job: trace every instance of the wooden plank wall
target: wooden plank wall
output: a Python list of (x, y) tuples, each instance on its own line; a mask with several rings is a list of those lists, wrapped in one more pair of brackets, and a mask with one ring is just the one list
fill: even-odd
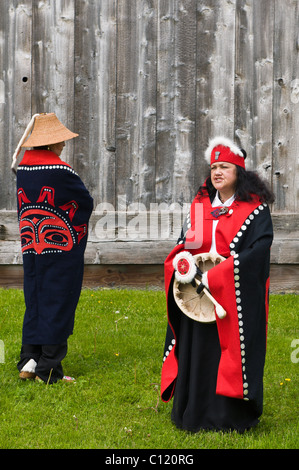
[[(68, 127), (81, 135), (67, 144), (63, 156), (82, 177), (95, 200), (95, 212), (93, 216), (87, 253), (87, 264), (114, 264), (117, 255), (123, 264), (160, 264), (175, 241), (164, 238), (158, 242), (146, 232), (136, 241), (123, 236), (128, 217), (133, 217), (138, 207), (154, 212), (160, 204), (176, 204), (178, 213), (189, 204), (208, 171), (203, 155), (210, 137), (221, 134), (235, 139), (248, 153), (247, 168), (256, 170), (271, 184), (276, 196), (272, 210), (276, 232), (272, 263), (298, 264), (298, 196), (299, 178), (298, 165), (299, 133), (295, 131), (299, 116), (299, 0), (95, 0), (3, 0), (0, 5), (0, 264), (21, 263), (15, 213), (15, 179), (10, 170), (12, 154), (32, 114), (39, 112), (55, 112)], [(96, 227), (101, 217), (108, 217), (104, 206), (116, 221), (117, 227), (110, 239), (99, 240)], [(157, 230), (161, 231), (164, 226), (163, 217), (159, 216)]]

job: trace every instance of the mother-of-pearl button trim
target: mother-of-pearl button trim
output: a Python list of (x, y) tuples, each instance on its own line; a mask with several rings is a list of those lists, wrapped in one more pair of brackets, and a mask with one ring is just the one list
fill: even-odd
[(27, 171), (49, 170), (55, 170), (60, 169), (68, 171), (73, 174), (78, 175), (71, 167), (66, 166), (62, 164), (55, 164), (51, 165), (45, 165), (27, 166), (23, 166), (19, 165), (18, 170), (18, 171), (22, 170)]
[(246, 231), (252, 220), (254, 220), (255, 216), (259, 214), (267, 205), (266, 203), (259, 205), (247, 218), (243, 223), (240, 229), (235, 236), (229, 246), (231, 251), (230, 252), (231, 256), (233, 256), (237, 253), (235, 250), (236, 245), (240, 240), (244, 233)]
[(244, 332), (243, 325), (243, 316), (241, 295), (240, 272), (239, 266), (240, 262), (239, 259), (239, 255), (234, 249), (242, 236), (244, 234), (254, 217), (260, 213), (267, 205), (264, 203), (257, 207), (248, 217), (244, 222), (240, 229), (230, 244), (230, 252), (231, 256), (234, 256), (234, 274), (235, 290), (237, 307), (238, 315), (239, 333), (241, 354), (242, 370), (243, 384), (243, 400), (249, 400), (247, 396), (249, 392), (246, 371), (246, 353)]
[(175, 338), (174, 340), (173, 338), (171, 342), (168, 346), (168, 348), (163, 358), (163, 362), (165, 362), (165, 361), (176, 342)]
[(241, 357), (242, 367), (243, 389), (243, 399), (248, 400), (247, 396), (248, 394), (248, 386), (246, 374), (246, 361), (245, 340), (243, 326), (243, 318), (242, 305), (240, 283), (240, 278), (239, 274), (240, 272), (239, 265), (240, 263), (238, 259), (239, 254), (234, 254), (234, 271), (235, 291), (237, 307), (238, 315), (239, 335), (240, 341)]

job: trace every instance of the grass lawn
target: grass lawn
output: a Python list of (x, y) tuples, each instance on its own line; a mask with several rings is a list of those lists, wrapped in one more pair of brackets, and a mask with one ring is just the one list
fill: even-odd
[(299, 337), (298, 323), (299, 295), (271, 295), (268, 337), (268, 347), (264, 381), (264, 411), (259, 426), (241, 436), (236, 433), (204, 432), (193, 434), (178, 430), (170, 420), (172, 402), (165, 404), (159, 398), (160, 376), (166, 326), (165, 295), (162, 291), (139, 290), (83, 290), (77, 310), (74, 334), (69, 340), (69, 352), (63, 363), (65, 374), (76, 377), (76, 384), (59, 383), (47, 386), (43, 383), (19, 380), (16, 365), (19, 355), (24, 308), (23, 291), (10, 289), (6, 290), (0, 289), (0, 338), (3, 342), (5, 355), (0, 364), (0, 449), (214, 449), (298, 449), (298, 383), (299, 353), (291, 342)]

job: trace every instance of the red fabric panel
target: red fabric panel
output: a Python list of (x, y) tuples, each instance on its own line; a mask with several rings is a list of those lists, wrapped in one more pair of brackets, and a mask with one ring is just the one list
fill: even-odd
[(234, 271), (233, 256), (208, 271), (208, 279), (210, 290), (213, 296), (220, 304), (226, 310), (227, 314), (224, 319), (220, 319), (216, 316), (217, 325), (221, 350), (221, 356), (219, 365), (217, 382), (216, 393), (222, 395), (238, 398), (243, 398), (243, 388), (242, 369), (237, 307), (234, 283)]

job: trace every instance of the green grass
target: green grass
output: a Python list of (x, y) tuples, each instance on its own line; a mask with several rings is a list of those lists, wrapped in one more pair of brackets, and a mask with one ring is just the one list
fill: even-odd
[(245, 434), (213, 432), (188, 433), (177, 429), (170, 420), (172, 402), (165, 404), (159, 399), (160, 373), (166, 327), (165, 296), (162, 291), (134, 290), (83, 290), (77, 310), (74, 335), (69, 338), (69, 352), (63, 363), (65, 374), (74, 376), (77, 381), (75, 385), (59, 383), (53, 385), (19, 380), (16, 365), (19, 355), (24, 307), (23, 292), (19, 290), (0, 290), (0, 337), (5, 347), (5, 360), (0, 366), (0, 449), (202, 449), (298, 449), (298, 364), (291, 361), (291, 342), (299, 337), (298, 324), (298, 295), (271, 295), (270, 308), (268, 346), (264, 385), (264, 411), (259, 426)]

